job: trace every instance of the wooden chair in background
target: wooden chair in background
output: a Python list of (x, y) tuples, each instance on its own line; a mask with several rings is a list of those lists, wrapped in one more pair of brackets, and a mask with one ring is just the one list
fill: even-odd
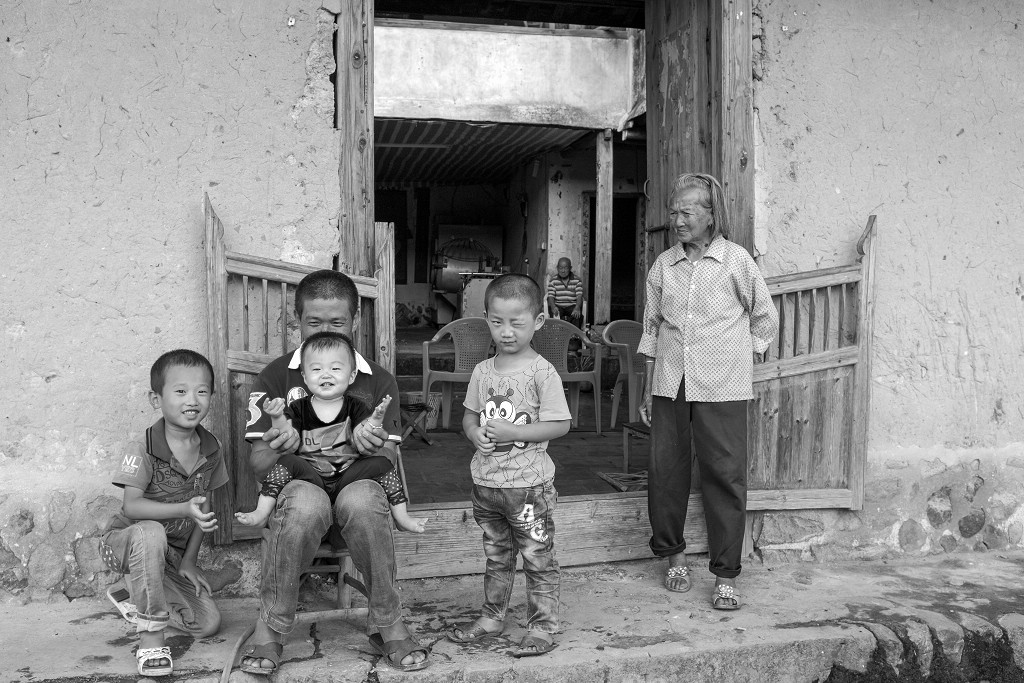
[[(574, 427), (579, 425), (579, 396), (581, 383), (589, 382), (593, 385), (596, 422), (596, 433), (601, 434), (601, 402), (600, 398), (601, 378), (602, 345), (594, 343), (587, 338), (581, 329), (566, 321), (558, 319), (547, 319), (533, 337), (533, 346), (537, 352), (554, 365), (562, 381), (569, 389), (569, 403)], [(588, 370), (569, 371), (569, 346), (572, 339), (578, 339), (583, 349), (588, 350), (593, 356), (593, 368)]]

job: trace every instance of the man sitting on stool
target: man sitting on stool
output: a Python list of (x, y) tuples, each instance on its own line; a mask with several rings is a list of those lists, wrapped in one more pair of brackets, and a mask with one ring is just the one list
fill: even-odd
[(573, 274), (571, 260), (565, 256), (557, 261), (557, 275), (550, 280), (547, 287), (547, 298), (552, 310), (558, 317), (571, 323), (582, 329), (583, 316), (582, 311), (584, 290), (582, 281)]

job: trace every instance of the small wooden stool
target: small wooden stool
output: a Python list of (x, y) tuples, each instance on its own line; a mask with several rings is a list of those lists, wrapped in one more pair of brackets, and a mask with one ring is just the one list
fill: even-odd
[(401, 436), (403, 441), (414, 432), (428, 445), (433, 445), (432, 440), (428, 436), (426, 430), (426, 421), (430, 408), (428, 404), (424, 403), (410, 403), (406, 404), (400, 404), (400, 411), (405, 427)]
[[(322, 543), (314, 555), (314, 559), (327, 560), (327, 562), (312, 565), (302, 573), (307, 574), (335, 574), (337, 579), (337, 594), (335, 602), (336, 609), (347, 609), (351, 607), (353, 581), (358, 584), (357, 573), (347, 548), (335, 549), (328, 543)], [(365, 588), (361, 592), (365, 593)]]
[(628, 474), (629, 470), (630, 451), (632, 438), (637, 438), (647, 440), (650, 438), (650, 428), (641, 422), (631, 422), (623, 424), (622, 432), (623, 434), (623, 472)]

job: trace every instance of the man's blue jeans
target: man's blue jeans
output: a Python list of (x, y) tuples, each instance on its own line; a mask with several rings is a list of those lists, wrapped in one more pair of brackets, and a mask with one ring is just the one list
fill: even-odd
[(207, 637), (219, 631), (221, 615), (210, 594), (204, 590), (197, 597), (194, 585), (177, 571), (183, 557), (179, 550), (168, 545), (165, 529), (161, 521), (141, 520), (125, 528), (107, 532), (102, 541), (107, 549), (103, 554), (111, 564), (111, 569), (127, 575), (126, 583), (131, 599), (137, 610), (137, 632), (157, 632), (169, 626), (198, 637)]
[(560, 576), (554, 550), (555, 527), (553, 517), (557, 493), (552, 483), (537, 487), (500, 489), (474, 485), (472, 497), (474, 518), (483, 531), (483, 542), (486, 559), (483, 616), (498, 621), (505, 621), (513, 588), (517, 554), (522, 553), (527, 585), (527, 629), (553, 634), (558, 630)]
[(401, 619), (401, 605), (396, 583), (396, 567), (390, 510), (383, 488), (373, 480), (354, 481), (340, 491), (332, 508), (328, 495), (323, 489), (304, 481), (293, 480), (283, 488), (267, 528), (264, 532), (261, 585), (261, 619), (277, 633), (288, 633), (293, 629), (301, 574), (309, 566), (332, 521), (332, 512), (370, 595), (368, 625), (377, 629), (392, 626)]

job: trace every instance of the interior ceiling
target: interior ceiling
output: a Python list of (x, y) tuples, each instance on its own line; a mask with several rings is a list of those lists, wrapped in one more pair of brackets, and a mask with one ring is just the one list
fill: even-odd
[(428, 2), (421, 0), (375, 0), (375, 15), (395, 18), (476, 21), (522, 25), (527, 24), (570, 24), (578, 26), (637, 28), (644, 28), (644, 0), (435, 0)]
[(379, 188), (428, 185), (457, 185), (506, 183), (516, 170), (530, 159), (544, 152), (564, 149), (591, 131), (582, 129), (491, 123), (472, 123), (451, 121), (391, 119), (377, 118), (375, 122), (374, 152), (375, 180)]

